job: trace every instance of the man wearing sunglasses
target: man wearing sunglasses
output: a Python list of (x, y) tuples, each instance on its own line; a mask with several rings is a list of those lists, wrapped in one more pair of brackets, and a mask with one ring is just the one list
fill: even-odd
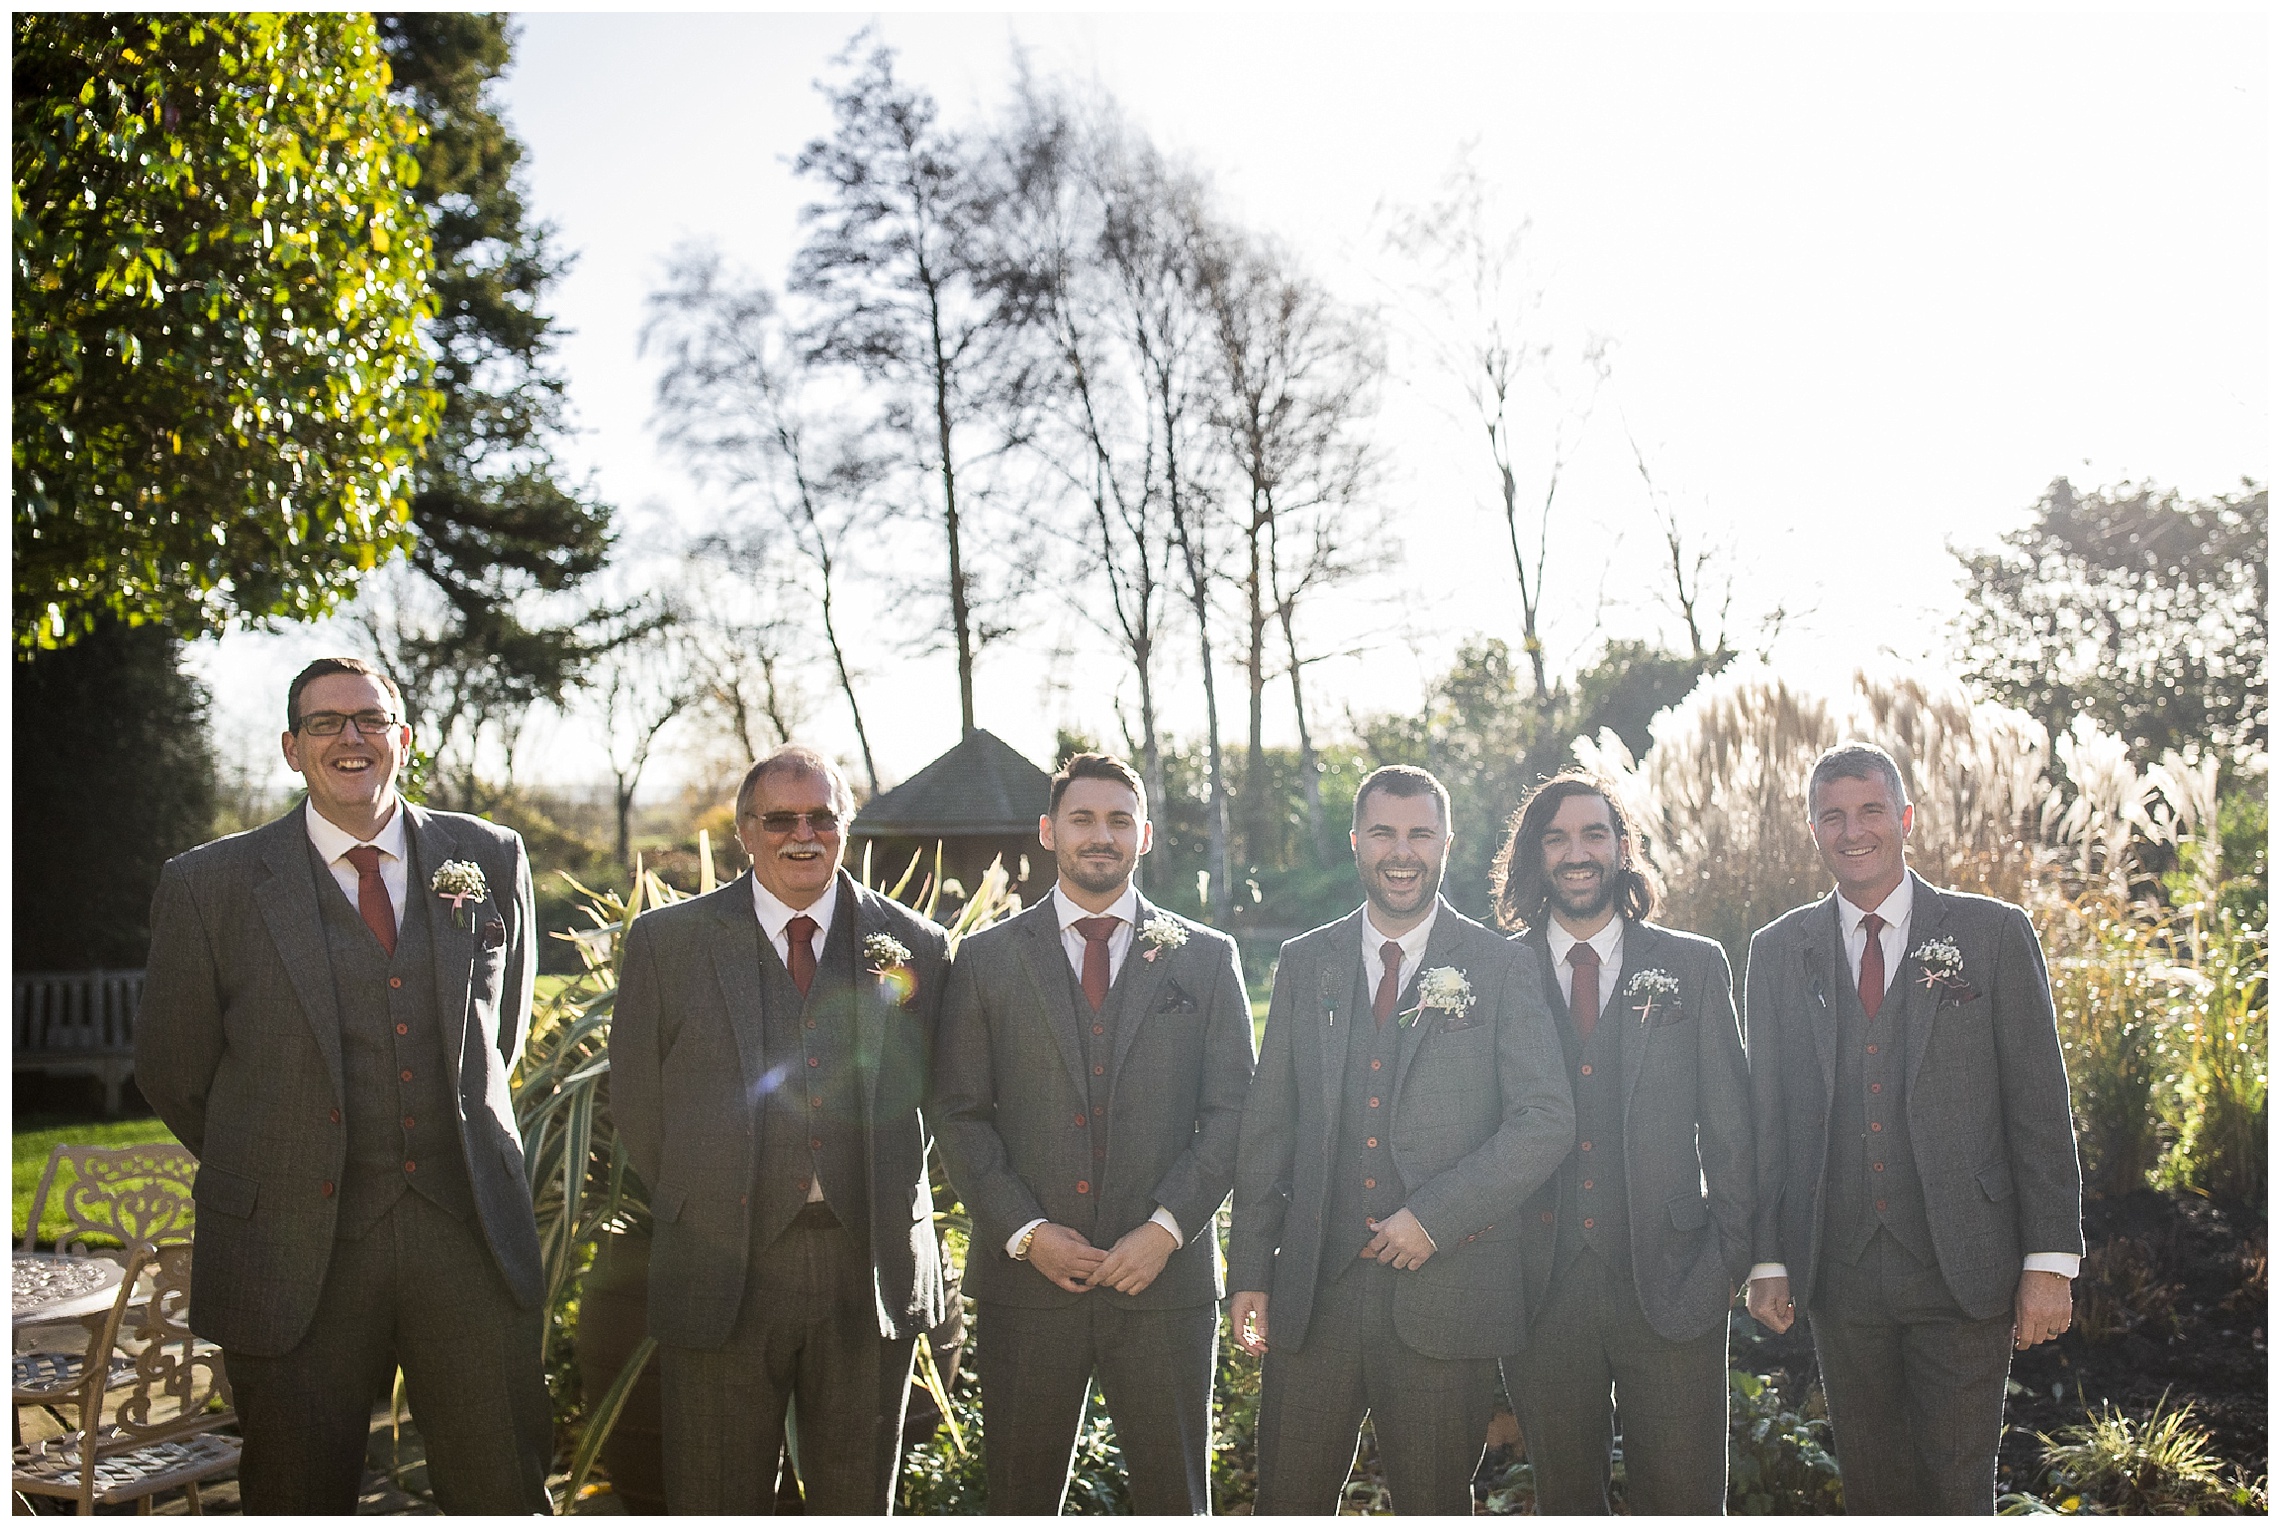
[(199, 1159), (192, 1329), (222, 1347), (242, 1428), (241, 1495), (246, 1512), (346, 1514), (356, 1510), (373, 1407), (401, 1368), (438, 1502), (447, 1513), (545, 1514), (553, 1422), (542, 1369), (541, 1259), (507, 1081), (526, 1036), (535, 963), (532, 885), (521, 839), (503, 827), (402, 802), (395, 781), (412, 742), (395, 682), (362, 660), (329, 657), (308, 665), (290, 686), (283, 755), (308, 786), (306, 801), (269, 825), (188, 851), (166, 865), (155, 900), (147, 981), (136, 1032), (136, 1082), (166, 1124)]
[(667, 1502), (674, 1513), (765, 1513), (773, 1509), (788, 1406), (797, 1399), (800, 1479), (807, 1513), (884, 1513), (891, 1507), (915, 1339), (942, 1319), (944, 1294), (921, 1115), (947, 966), (947, 937), (935, 924), (856, 884), (841, 867), (852, 796), (841, 771), (814, 750), (790, 745), (755, 763), (737, 794), (737, 832), (753, 869), (722, 889), (639, 917), (626, 937), (611, 1047), (613, 1116), (654, 1209), (648, 1329), (660, 1344)]

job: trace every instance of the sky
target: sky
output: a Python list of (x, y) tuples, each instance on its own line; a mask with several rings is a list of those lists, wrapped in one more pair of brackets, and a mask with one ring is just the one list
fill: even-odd
[[(1657, 527), (1634, 455), (1644, 455), (1665, 505), (1733, 587), (1729, 638), (1803, 678), (1829, 684), (1881, 654), (1944, 658), (1960, 595), (1954, 548), (1983, 548), (2024, 522), (2049, 480), (2154, 482), (2204, 496), (2270, 477), (2271, 37), (2259, 10), (2202, 15), (1598, 14), (1322, 16), (526, 14), (499, 103), (525, 145), (530, 206), (576, 263), (550, 296), (575, 425), (564, 458), (625, 516), (629, 587), (669, 577), (642, 554), (716, 521), (721, 507), (654, 440), (655, 364), (639, 352), (645, 301), (676, 248), (710, 244), (752, 274), (780, 283), (800, 234), (796, 151), (830, 124), (813, 83), (868, 21), (954, 125), (981, 124), (1004, 103), (1017, 62), (1113, 98), (1158, 144), (1206, 172), (1227, 215), (1282, 242), (1339, 296), (1387, 315), (1392, 363), (1376, 422), (1400, 561), (1324, 609), (1323, 636), (1360, 633), (1368, 648), (1308, 670), (1317, 730), (1350, 714), (1411, 710), (1468, 636), (1519, 637), (1518, 594), (1489, 462), (1455, 383), (1414, 345), (1415, 274), (1382, 246), (1388, 211), (1427, 202), (1466, 151), (1509, 222), (1526, 219), (1526, 268), (1558, 357), (1603, 338), (1611, 364), (1560, 481), (1543, 622), (1554, 667), (1570, 671), (1610, 635), (1675, 641)], [(1043, 764), (1062, 725), (1114, 742), (1131, 681), (1069, 597), (1050, 594), (978, 670), (979, 721)], [(909, 620), (859, 589), (857, 664), (883, 775), (903, 778), (956, 740), (953, 661), (896, 639)], [(283, 683), (328, 634), (299, 631), (200, 646), (226, 748), (273, 752)], [(528, 780), (572, 786), (602, 778), (594, 721), (579, 714), (537, 722), (517, 761)], [(1169, 727), (1191, 739), (1204, 729), (1198, 668), (1189, 658), (1170, 677)], [(819, 669), (808, 739), (844, 756), (854, 736)], [(712, 740), (687, 734), (655, 766), (661, 790)], [(1296, 736), (1278, 692), (1269, 741)], [(1541, 458), (1530, 454), (1522, 495), (1542, 493)]]

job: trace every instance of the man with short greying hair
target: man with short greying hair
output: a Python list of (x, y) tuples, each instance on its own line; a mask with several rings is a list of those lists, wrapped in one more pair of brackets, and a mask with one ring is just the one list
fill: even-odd
[(307, 784), (306, 800), (266, 826), (205, 845), (168, 862), (155, 899), (147, 980), (136, 1029), (136, 1081), (156, 1112), (199, 1160), (192, 1328), (222, 1348), (242, 1429), (241, 1497), (248, 1513), (354, 1513), (373, 1408), (401, 1369), (438, 1503), (447, 1513), (545, 1514), (553, 1429), (541, 1358), (545, 1320), (540, 1253), (508, 1083), (527, 1034), (537, 939), (530, 874), (520, 837), (486, 821), (403, 802), (396, 781), (412, 744), (395, 681), (358, 658), (326, 658), (309, 664), (290, 685), (283, 756)]
[(1079, 753), (1054, 776), (1038, 836), (1058, 868), (1054, 891), (1022, 914), (975, 934), (960, 947), (943, 1016), (934, 1098), (944, 1160), (974, 1221), (965, 1288), (976, 1298), (988, 1503), (992, 1513), (1058, 1514), (1088, 1399), (1096, 1378), (1115, 1426), (1136, 1513), (1209, 1514), (1211, 1402), (1221, 1280), (1215, 1219), (1232, 1183), (1243, 1101), (1253, 1069), (1252, 1022), (1233, 939), (1148, 903), (1133, 878), (1154, 837), (1140, 778), (1121, 759)]
[(1353, 914), (1283, 945), (1256, 1079), (1245, 1106), (1238, 1154), (1230, 1267), (1232, 1330), (1248, 1352), (1265, 1355), (1258, 1432), (1258, 1514), (1335, 1513), (1365, 1417), (1372, 1417), (1395, 1508), (1404, 1513), (1469, 1514), (1500, 1356), (1521, 1350), (1523, 1333), (1518, 1214), (1525, 1199), (1550, 1175), (1573, 1141), (1574, 1119), (1536, 952), (1465, 919), (1437, 895), (1451, 839), (1445, 789), (1423, 769), (1387, 765), (1366, 778), (1356, 795), (1352, 844), (1367, 903)]
[(1575, 1102), (1578, 1142), (1521, 1216), (1529, 1321), (1527, 1350), (1504, 1366), (1534, 1472), (1539, 1514), (1607, 1514), (1614, 1414), (1620, 1413), (1627, 1510), (1637, 1515), (1721, 1514), (1726, 1500), (1728, 1308), (1750, 1264), (1754, 1187), (1749, 1086), (1726, 955), (1715, 941), (1652, 923), (1659, 889), (1620, 806), (1604, 782), (1575, 770), (1543, 782), (1519, 813), (1493, 873), (1498, 919), (1539, 955)]
[(838, 768), (812, 749), (787, 745), (753, 765), (737, 793), (737, 833), (753, 868), (718, 891), (647, 912), (627, 931), (611, 1046), (613, 1116), (654, 1210), (648, 1329), (660, 1345), (667, 1500), (674, 1513), (772, 1512), (788, 1408), (797, 1400), (804, 1507), (811, 1513), (887, 1513), (892, 1503), (915, 1338), (940, 1321), (945, 1293), (925, 1159), (929, 1139), (921, 1111), (947, 969), (947, 937), (932, 923), (855, 883), (841, 866), (851, 794)]
[(1756, 1133), (1757, 1223), (1748, 1308), (1769, 1329), (1787, 1331), (1802, 1295), (1828, 1399), (1848, 1512), (1989, 1514), (2010, 1354), (2058, 1336), (2071, 1323), (2071, 1282), (2082, 1254), (2079, 1174), (2065, 1073), (2044, 956), (2025, 912), (2001, 901), (1934, 888), (1907, 868), (1904, 847), (1915, 817), (1894, 759), (1873, 744), (1847, 743), (1822, 754), (1806, 781), (1812, 831), (1836, 888), (1827, 898), (1789, 913), (1753, 936), (1746, 977), (1745, 1015)]

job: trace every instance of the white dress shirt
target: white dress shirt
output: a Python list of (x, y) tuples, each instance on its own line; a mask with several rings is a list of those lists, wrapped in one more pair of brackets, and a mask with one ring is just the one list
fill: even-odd
[(1602, 974), (1598, 990), (1599, 1011), (1603, 1014), (1611, 1001), (1621, 968), (1625, 919), (1619, 915), (1610, 917), (1606, 925), (1587, 940), (1579, 940), (1554, 918), (1547, 919), (1548, 948), (1563, 1000), (1571, 1005), (1574, 967), (1568, 960), (1569, 952), (1579, 943), (1588, 944), (1600, 957)]
[[(1884, 959), (1885, 990), (1889, 993), (1897, 979), (1907, 945), (1913, 906), (1914, 874), (1904, 873), (1897, 887), (1873, 909), (1860, 909), (1839, 891), (1836, 902), (1845, 955), (1856, 989), (1866, 948), (1865, 918), (1872, 912), (1885, 921), (1878, 935)], [(2024, 1255), (2023, 1271), (2048, 1271), (2072, 1279), (2078, 1274), (2080, 1258), (2075, 1254), (2059, 1252), (2035, 1252)], [(1784, 1263), (1766, 1263), (1753, 1266), (1748, 1276), (1751, 1281), (1769, 1277), (1788, 1277)]]
[[(1132, 945), (1139, 906), (1137, 891), (1127, 882), (1124, 892), (1106, 911), (1096, 914), (1074, 903), (1057, 881), (1050, 896), (1061, 937), (1062, 946), (1073, 975), (1081, 982), (1087, 939), (1073, 926), (1081, 919), (1104, 915), (1120, 920), (1108, 940), (1109, 978), (1112, 986), (1117, 979)], [(1176, 1248), (1184, 1246), (1184, 1234), (1170, 1211), (1159, 1205), (1149, 1219), (1173, 1236)], [(1017, 1228), (1005, 1243), (1008, 1256), (1015, 1256), (1024, 1238), (1048, 1220), (1039, 1216)]]
[(408, 838), (403, 811), (399, 802), (377, 835), (362, 841), (322, 816), (312, 805), (304, 808), (305, 831), (352, 907), (359, 907), (360, 874), (346, 856), (350, 850), (367, 844), (380, 850), (379, 872), (387, 892), (396, 924), (400, 931), (408, 894)]
[[(812, 954), (821, 956), (838, 902), (836, 877), (812, 906), (794, 909), (769, 891), (755, 874), (751, 879), (755, 912), (762, 930), (788, 968), (790, 945), (788, 925), (793, 918), (805, 914), (818, 926), (809, 938)], [(808, 1203), (818, 1202), (827, 1197), (818, 1172), (811, 1177)]]
[(1400, 946), (1401, 962), (1396, 984), (1398, 990), (1405, 990), (1421, 965), (1437, 914), (1439, 901), (1437, 896), (1429, 905), (1423, 921), (1399, 937), (1382, 932), (1374, 922), (1374, 909), (1365, 909), (1363, 936), (1363, 971), (1365, 990), (1374, 995), (1384, 975), (1383, 945), (1390, 940)]
[(836, 878), (812, 906), (794, 909), (770, 892), (756, 875), (751, 879), (755, 912), (763, 932), (788, 968), (790, 945), (788, 925), (792, 918), (804, 914), (818, 925), (811, 936), (811, 951), (820, 958), (833, 920), (838, 899)]

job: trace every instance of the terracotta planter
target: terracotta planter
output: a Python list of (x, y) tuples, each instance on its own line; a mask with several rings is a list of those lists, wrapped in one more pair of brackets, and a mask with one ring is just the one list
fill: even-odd
[[(605, 1236), (583, 1286), (576, 1343), (582, 1386), (590, 1404), (605, 1394), (646, 1333), (650, 1241), (643, 1235)], [(662, 1514), (666, 1511), (661, 1421), (662, 1403), (658, 1361), (653, 1356), (634, 1386), (600, 1455), (613, 1489), (629, 1513)]]

